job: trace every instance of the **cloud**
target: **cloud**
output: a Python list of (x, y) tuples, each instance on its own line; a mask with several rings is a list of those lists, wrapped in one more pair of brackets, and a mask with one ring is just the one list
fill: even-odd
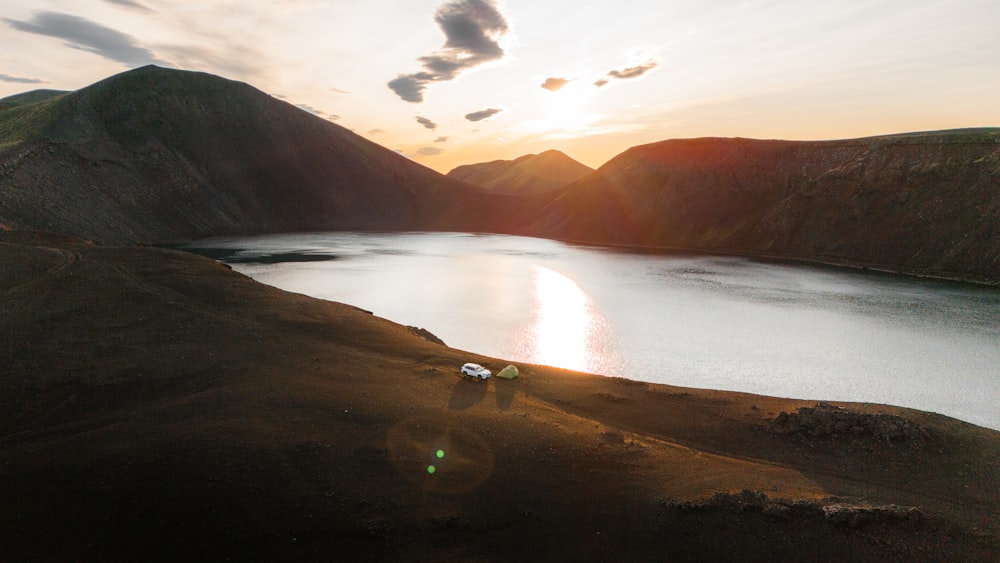
[(133, 0), (104, 0), (105, 2), (129, 8), (147, 12), (151, 12), (154, 11), (140, 3)]
[(296, 104), (296, 107), (308, 112), (319, 117), (333, 121), (339, 120), (341, 116), (325, 112), (307, 104)]
[(377, 135), (384, 133), (385, 131), (381, 129), (372, 129), (368, 131), (368, 135), (374, 136)]
[(48, 82), (48, 81), (40, 79), (14, 76), (6, 74), (0, 74), (0, 82), (16, 83), (23, 84), (43, 84)]
[(504, 111), (505, 110), (499, 109), (491, 108), (470, 113), (465, 115), (465, 119), (474, 122), (482, 121)]
[(446, 136), (442, 136), (434, 140), (434, 143), (444, 143), (448, 141), (450, 137)]
[(78, 16), (56, 12), (44, 11), (34, 13), (30, 20), (18, 20), (3, 18), (8, 25), (20, 31), (62, 39), (69, 47), (92, 53), (129, 66), (143, 66), (149, 64), (165, 64), (151, 51), (139, 45), (133, 37)]
[(351, 92), (341, 89), (333, 87), (332, 87), (328, 89), (330, 91), (338, 94), (342, 94), (346, 95), (351, 94)]
[(415, 120), (424, 127), (431, 130), (435, 130), (438, 126), (435, 122), (427, 118), (418, 116)]
[(204, 45), (165, 45), (158, 47), (161, 52), (168, 53), (179, 68), (212, 68), (220, 70), (225, 74), (247, 77), (260, 76), (260, 70), (259, 66), (264, 58), (262, 54), (246, 46), (238, 45), (225, 45), (221, 50)]
[(504, 57), (504, 52), (498, 41), (509, 31), (509, 26), (493, 0), (448, 0), (437, 9), (435, 19), (446, 38), (444, 46), (432, 54), (417, 58), (424, 70), (413, 74), (401, 74), (386, 84), (404, 101), (418, 103), (423, 101), (423, 92), (429, 83), (453, 80), (463, 71)]
[(598, 87), (602, 87), (608, 84), (612, 78), (621, 80), (637, 78), (642, 76), (657, 67), (658, 63), (650, 61), (646, 63), (618, 70), (618, 69), (609, 71), (605, 76), (595, 82), (594, 85)]
[(543, 84), (541, 84), (541, 88), (554, 92), (555, 92), (561, 89), (571, 81), (568, 79), (562, 78), (558, 78), (550, 77), (545, 80)]
[(435, 156), (440, 154), (444, 152), (444, 150), (436, 147), (422, 147), (416, 151), (418, 155), (425, 156)]
[(644, 64), (620, 70), (615, 70), (609, 71), (608, 76), (620, 79), (628, 79), (640, 77), (659, 65), (655, 62), (650, 61)]

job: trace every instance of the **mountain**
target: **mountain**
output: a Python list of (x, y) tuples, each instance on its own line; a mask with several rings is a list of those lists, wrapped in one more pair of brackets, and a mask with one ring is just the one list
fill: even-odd
[(513, 160), (502, 160), (459, 166), (449, 172), (446, 176), (459, 180), (496, 192), (516, 194), (542, 193), (564, 187), (593, 172), (592, 169), (574, 160), (560, 151), (551, 150), (538, 154), (526, 155)]
[(713, 138), (670, 140), (631, 148), (570, 185), (559, 188), (550, 179), (570, 169), (579, 175), (589, 170), (557, 151), (455, 169), (448, 178), (332, 123), (246, 85), (206, 74), (148, 66), (117, 75), (75, 92), (37, 91), (0, 100), (0, 229), (45, 230), (99, 241), (161, 243), (210, 236), (317, 230), (442, 230), (515, 233), (597, 243), (675, 248), (835, 263), (927, 275), (1000, 282), (1000, 128), (969, 129), (814, 142)]
[(836, 141), (808, 142), (715, 138), (671, 140), (631, 148), (563, 191), (534, 224), (534, 232), (547, 236), (578, 241), (664, 247), (777, 257), (869, 267), (920, 274), (1000, 282), (1000, 128), (983, 128), (906, 134)]
[(41, 89), (5, 97), (7, 98), (0, 99), (0, 110), (41, 102), (67, 93), (66, 91)]
[(147, 66), (109, 78), (79, 91), (57, 95), (22, 95), (9, 100), (0, 114), (0, 227), (58, 232), (100, 241), (129, 242), (161, 242), (225, 234), (344, 229), (435, 230), (510, 230), (501, 213), (510, 200), (441, 175), (345, 129), (246, 85), (206, 74)]

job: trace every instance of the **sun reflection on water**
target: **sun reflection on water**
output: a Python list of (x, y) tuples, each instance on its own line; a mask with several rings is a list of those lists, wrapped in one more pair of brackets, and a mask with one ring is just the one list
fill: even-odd
[(537, 301), (532, 327), (533, 339), (532, 362), (580, 371), (599, 372), (604, 368), (601, 351), (596, 336), (603, 323), (599, 315), (594, 311), (589, 297), (573, 280), (559, 273), (544, 267), (535, 267), (535, 297)]

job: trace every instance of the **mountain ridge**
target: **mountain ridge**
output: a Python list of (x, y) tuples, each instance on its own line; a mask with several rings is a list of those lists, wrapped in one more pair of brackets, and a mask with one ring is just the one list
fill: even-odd
[(722, 138), (674, 139), (630, 148), (598, 169), (595, 173), (566, 188), (535, 222), (534, 229), (544, 236), (580, 241), (672, 248), (795, 259), (867, 267), (914, 274), (1000, 282), (1000, 128), (979, 128), (915, 133), (830, 141), (793, 141)]
[(595, 171), (557, 150), (549, 150), (538, 154), (529, 154), (510, 160), (499, 160), (458, 166), (447, 173), (446, 176), (467, 182), (494, 192), (513, 194), (536, 194), (552, 191), (563, 187)]
[(44, 229), (101, 241), (126, 242), (161, 242), (217, 235), (310, 230), (462, 230), (502, 228), (484, 209), (504, 209), (505, 198), (448, 178), (356, 134), (242, 83), (205, 74), (147, 66), (107, 78), (83, 89), (34, 104), (2, 110), (8, 124), (0, 134), (0, 185), (6, 196), (0, 203), (0, 222), (13, 228)]
[[(536, 193), (502, 193), (437, 173), (365, 138), (244, 84), (205, 74), (147, 66), (108, 78), (76, 92), (17, 95), (11, 106), (0, 109), (0, 228), (52, 231), (104, 242), (164, 243), (212, 236), (319, 230), (429, 230), (508, 233), (600, 244), (725, 253), (856, 266), (912, 274), (1000, 284), (1000, 128), (978, 128), (907, 133), (829, 141), (795, 141), (713, 137), (668, 140), (632, 147), (570, 185)], [(495, 167), (566, 156), (551, 150), (531, 158), (485, 163)]]

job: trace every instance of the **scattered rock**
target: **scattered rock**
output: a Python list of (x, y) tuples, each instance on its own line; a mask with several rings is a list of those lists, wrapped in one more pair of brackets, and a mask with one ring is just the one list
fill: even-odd
[(426, 329), (418, 327), (410, 326), (408, 328), (416, 335), (426, 340), (443, 346), (447, 346), (445, 342), (441, 339)]
[(717, 493), (710, 499), (703, 501), (664, 501), (663, 507), (685, 513), (700, 511), (721, 510), (736, 514), (749, 514), (758, 513), (777, 521), (787, 521), (796, 517), (807, 518), (822, 517), (828, 524), (855, 529), (876, 523), (921, 524), (930, 521), (920, 508), (910, 506), (888, 505), (871, 505), (859, 500), (839, 498), (829, 498), (821, 501), (813, 500), (800, 500), (772, 499), (762, 492), (745, 489), (738, 493)]
[(824, 518), (829, 523), (855, 528), (877, 521), (892, 520), (898, 521), (917, 522), (924, 520), (924, 513), (918, 508), (893, 505), (863, 506), (836, 503), (826, 505), (822, 507)]
[(929, 432), (924, 428), (909, 420), (899, 416), (890, 414), (871, 414), (854, 411), (824, 403), (820, 403), (813, 407), (800, 407), (796, 413), (782, 412), (768, 423), (768, 431), (777, 434), (795, 434), (813, 437), (835, 437), (839, 435), (869, 436), (883, 440), (888, 443), (920, 443), (930, 437)]

